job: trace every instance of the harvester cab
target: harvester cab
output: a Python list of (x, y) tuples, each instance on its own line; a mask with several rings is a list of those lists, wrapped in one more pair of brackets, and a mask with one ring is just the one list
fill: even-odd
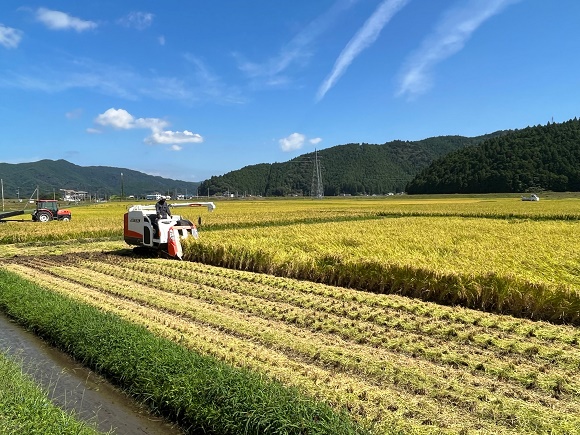
[[(145, 247), (159, 250), (167, 254), (172, 257), (176, 257), (182, 259), (183, 254), (181, 241), (189, 237), (198, 238), (198, 233), (196, 225), (179, 215), (174, 214), (165, 219), (157, 219), (155, 209), (155, 205), (135, 205), (130, 207), (124, 217), (124, 239), (127, 244), (140, 247)], [(208, 211), (212, 212), (215, 208), (214, 202), (195, 202), (193, 203), (180, 203), (170, 204), (170, 207), (207, 207)]]

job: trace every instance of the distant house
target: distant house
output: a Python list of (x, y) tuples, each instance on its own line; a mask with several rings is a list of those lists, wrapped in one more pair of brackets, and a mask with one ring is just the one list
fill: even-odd
[(171, 200), (171, 196), (169, 195), (162, 195), (158, 193), (154, 193), (156, 194), (150, 194), (146, 195), (145, 199), (148, 200), (153, 200), (157, 201), (161, 199), (162, 198), (164, 198), (168, 200)]
[(77, 202), (86, 200), (86, 198), (88, 194), (88, 192), (84, 191), (78, 191), (66, 189), (60, 189), (63, 193), (63, 201), (70, 202)]

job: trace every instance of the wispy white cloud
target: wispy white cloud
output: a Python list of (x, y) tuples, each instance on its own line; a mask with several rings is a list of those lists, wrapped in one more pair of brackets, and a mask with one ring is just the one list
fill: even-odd
[(76, 119), (81, 117), (83, 113), (83, 110), (80, 108), (76, 108), (78, 109), (75, 109), (65, 113), (65, 117), (68, 119)]
[(277, 55), (262, 63), (257, 63), (249, 61), (237, 52), (233, 54), (238, 63), (239, 69), (252, 79), (262, 79), (260, 83), (265, 86), (271, 87), (285, 85), (289, 84), (291, 79), (281, 74), (293, 65), (304, 65), (312, 55), (312, 44), (318, 37), (330, 28), (340, 14), (361, 0), (337, 0), (331, 8), (311, 22), (288, 43), (284, 45)]
[[(285, 152), (288, 152), (297, 150), (302, 149), (307, 139), (305, 135), (300, 133), (295, 132), (286, 137), (279, 140), (280, 149)], [(308, 139), (308, 143), (315, 145), (321, 142), (322, 138), (317, 137), (315, 138)]]
[(22, 32), (19, 30), (5, 26), (0, 23), (0, 44), (6, 48), (17, 48), (22, 38)]
[(79, 32), (92, 29), (98, 26), (95, 22), (74, 17), (64, 12), (52, 10), (44, 8), (39, 8), (36, 12), (36, 19), (46, 25), (49, 29), (56, 30), (64, 30), (73, 29)]
[(324, 96), (334, 85), (347, 68), (362, 51), (374, 43), (384, 27), (398, 11), (404, 7), (410, 0), (383, 0), (372, 15), (367, 20), (339, 55), (329, 76), (324, 80), (317, 93), (317, 100), (321, 100)]
[(12, 88), (50, 93), (57, 93), (75, 89), (92, 91), (105, 95), (132, 101), (148, 98), (159, 100), (177, 101), (188, 105), (209, 102), (221, 104), (244, 104), (245, 99), (238, 88), (223, 83), (217, 75), (211, 73), (210, 69), (199, 60), (192, 56), (186, 55), (184, 65), (190, 68), (179, 76), (164, 76), (149, 72), (145, 73), (124, 66), (108, 65), (86, 58), (62, 59), (53, 57), (51, 65), (38, 63), (17, 65), (10, 69), (4, 70), (0, 77), (0, 88)]
[[(188, 130), (180, 131), (163, 130), (170, 125), (167, 121), (159, 118), (136, 118), (127, 111), (123, 109), (110, 108), (103, 113), (97, 116), (95, 123), (104, 127), (111, 127), (118, 130), (141, 129), (151, 129), (151, 135), (144, 139), (145, 143), (153, 145), (170, 145), (170, 149), (174, 151), (178, 151), (182, 149), (182, 144), (193, 143), (199, 143), (203, 142), (203, 136)], [(87, 129), (87, 133), (96, 133), (101, 131), (99, 129)]]
[(447, 12), (440, 21), (433, 32), (423, 42), (420, 48), (409, 57), (402, 71), (400, 82), (397, 93), (398, 96), (405, 95), (413, 97), (425, 92), (432, 86), (431, 71), (436, 64), (458, 52), (463, 48), (471, 36), (484, 22), (502, 11), (508, 6), (521, 0), (469, 0), (460, 6)]
[(138, 30), (143, 30), (149, 27), (153, 23), (154, 14), (145, 12), (140, 12), (134, 11), (122, 18), (117, 21), (120, 25), (131, 28), (134, 28)]
[(212, 71), (200, 58), (187, 53), (184, 57), (189, 64), (193, 68), (192, 73), (196, 86), (196, 93), (198, 97), (216, 102), (230, 104), (235, 104), (244, 103), (245, 101), (240, 92), (236, 87), (229, 86), (224, 83), (219, 76)]
[(162, 35), (157, 38), (158, 40), (159, 45), (164, 46), (166, 42), (165, 38), (166, 37)]

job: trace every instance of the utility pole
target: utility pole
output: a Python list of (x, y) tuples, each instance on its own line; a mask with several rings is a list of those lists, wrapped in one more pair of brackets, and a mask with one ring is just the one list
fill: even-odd
[(121, 200), (123, 200), (124, 196), (124, 185), (123, 174), (121, 171)]
[(311, 197), (319, 199), (323, 197), (324, 193), (320, 168), (317, 151), (316, 149), (315, 152), (313, 170), (313, 174), (311, 190)]

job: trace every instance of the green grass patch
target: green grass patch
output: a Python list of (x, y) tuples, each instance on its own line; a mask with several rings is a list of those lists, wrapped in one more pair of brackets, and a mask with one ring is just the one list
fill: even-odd
[(0, 378), (2, 382), (0, 389), (0, 434), (30, 434), (89, 435), (101, 433), (86, 423), (78, 421), (74, 415), (68, 413), (51, 403), (47, 395), (30, 377), (24, 374), (18, 362), (5, 355), (0, 353)]
[(0, 308), (38, 334), (67, 352), (89, 367), (107, 377), (156, 412), (178, 422), (189, 433), (246, 434), (359, 434), (368, 433), (358, 426), (344, 413), (336, 412), (326, 404), (305, 396), (270, 379), (248, 370), (234, 368), (213, 358), (197, 354), (179, 345), (155, 336), (145, 328), (127, 322), (113, 315), (46, 290), (7, 271), (0, 269)]

